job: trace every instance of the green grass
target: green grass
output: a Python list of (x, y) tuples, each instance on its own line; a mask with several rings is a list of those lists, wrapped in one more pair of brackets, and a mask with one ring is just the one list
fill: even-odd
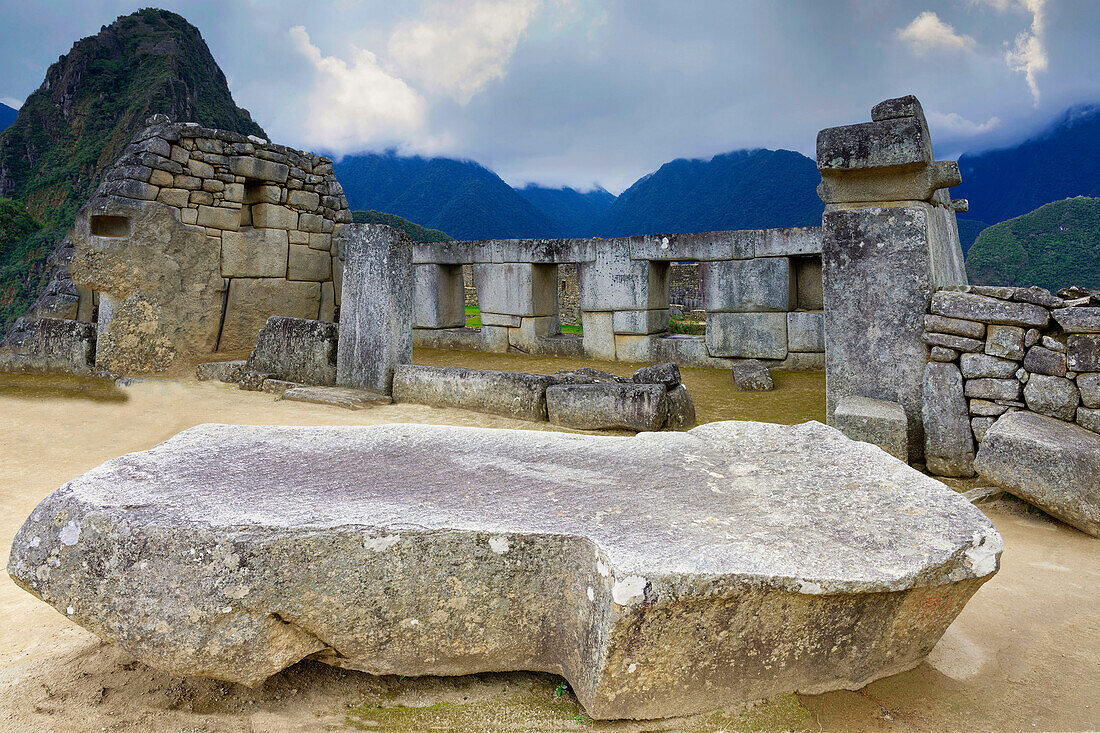
[(670, 318), (669, 332), (674, 334), (697, 335), (705, 335), (706, 330), (706, 326), (705, 322), (688, 320), (674, 316)]
[[(473, 328), (480, 328), (482, 324), (480, 316), (480, 309), (476, 306), (465, 306), (466, 320), (466, 327)], [(583, 332), (581, 323), (574, 324), (561, 324), (560, 330), (564, 334), (574, 334), (579, 335)]]

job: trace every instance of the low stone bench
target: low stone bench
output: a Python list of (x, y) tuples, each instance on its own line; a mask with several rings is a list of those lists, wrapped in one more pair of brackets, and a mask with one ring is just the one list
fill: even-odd
[(997, 571), (1002, 542), (990, 521), (964, 497), (874, 448), (817, 423), (792, 426), (724, 421), (685, 432), (616, 437), (434, 426), (300, 427), (203, 425), (186, 431), (148, 451), (114, 459), (64, 485), (38, 505), (14, 538), (8, 569), (16, 583), (141, 661), (165, 671), (254, 685), (305, 657), (376, 674), (450, 675), (531, 669), (563, 675), (593, 718), (657, 718), (711, 710), (782, 693), (851, 689), (919, 665), (973, 593)]

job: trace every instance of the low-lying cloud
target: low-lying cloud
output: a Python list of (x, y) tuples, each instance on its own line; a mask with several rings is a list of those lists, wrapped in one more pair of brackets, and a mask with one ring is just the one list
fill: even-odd
[(922, 55), (934, 50), (961, 51), (971, 51), (976, 44), (975, 39), (968, 35), (958, 33), (953, 26), (941, 20), (935, 12), (925, 11), (916, 17), (909, 25), (897, 31), (898, 39), (908, 44), (913, 51)]
[(388, 44), (389, 59), (408, 78), (414, 79), (428, 91), (445, 93), (464, 105), (491, 81), (503, 78), (521, 37), (531, 22), (541, 3), (537, 0), (479, 0), (438, 4), (429, 8), (424, 19), (398, 24), (391, 33)]
[(396, 144), (420, 138), (426, 125), (427, 102), (403, 80), (387, 72), (372, 52), (354, 48), (350, 62), (333, 56), (325, 56), (311, 40), (303, 25), (290, 29), (290, 35), (296, 49), (305, 56), (315, 69), (317, 81), (308, 99), (308, 107), (304, 122), (303, 136), (308, 144), (340, 152), (347, 152), (360, 148), (364, 141)]

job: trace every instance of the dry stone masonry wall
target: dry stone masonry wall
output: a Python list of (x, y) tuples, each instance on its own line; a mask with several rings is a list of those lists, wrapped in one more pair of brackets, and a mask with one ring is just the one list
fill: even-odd
[(203, 128), (193, 123), (173, 123), (159, 114), (138, 134), (77, 218), (73, 239), (76, 252), (72, 269), (82, 297), (98, 301), (98, 365), (123, 373), (170, 370), (178, 360), (190, 360), (206, 354), (247, 350), (270, 315), (332, 321), (339, 302), (342, 228), (352, 217), (329, 159), (232, 132)]
[(1100, 295), (1069, 288), (1056, 295), (1039, 288), (973, 286), (938, 290), (932, 298), (929, 312), (924, 319), (924, 341), (930, 348), (930, 361), (924, 369), (923, 415), (926, 439), (926, 463), (934, 474), (950, 476), (973, 476), (975, 450), (1000, 416), (1013, 411), (1031, 411), (1100, 433)]
[[(824, 366), (824, 325), (820, 258), (822, 233), (819, 227), (642, 236), (616, 239), (516, 240), (414, 244), (414, 345), (568, 356), (639, 362), (675, 362), (696, 366), (728, 368), (736, 359), (757, 358), (785, 368), (820, 369)], [(669, 334), (670, 270), (676, 263), (698, 262), (701, 303), (707, 314), (706, 337)], [(577, 301), (583, 336), (561, 334), (562, 309), (571, 310), (571, 301), (561, 296), (561, 269), (576, 267)], [(482, 328), (465, 329), (464, 305), (471, 302), (462, 270), (472, 270)]]

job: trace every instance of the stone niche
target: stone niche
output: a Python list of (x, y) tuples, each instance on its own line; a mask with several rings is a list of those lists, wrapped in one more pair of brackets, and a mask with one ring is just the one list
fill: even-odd
[[(132, 141), (75, 220), (72, 279), (80, 288), (80, 297), (98, 302), (96, 366), (121, 373), (174, 372), (216, 352), (230, 355), (248, 351), (270, 315), (333, 321), (340, 293), (333, 276), (341, 271), (343, 225), (351, 221), (350, 211), (329, 159), (277, 145), (260, 138), (171, 121), (159, 114)], [(78, 308), (90, 318), (92, 306)]]

